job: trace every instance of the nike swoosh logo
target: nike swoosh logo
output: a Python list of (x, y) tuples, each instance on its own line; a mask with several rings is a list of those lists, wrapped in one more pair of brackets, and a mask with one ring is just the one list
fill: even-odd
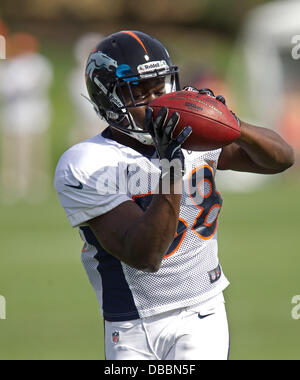
[(214, 313), (209, 314), (205, 315), (202, 316), (200, 313), (198, 313), (198, 317), (201, 319), (203, 319), (209, 316), (214, 315)]
[(65, 186), (71, 187), (72, 188), (79, 189), (79, 190), (83, 189), (83, 185), (80, 181), (78, 186), (65, 184)]

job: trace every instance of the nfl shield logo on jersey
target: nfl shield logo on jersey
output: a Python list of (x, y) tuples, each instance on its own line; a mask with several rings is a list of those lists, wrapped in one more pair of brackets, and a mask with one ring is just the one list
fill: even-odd
[(217, 281), (221, 276), (221, 268), (219, 264), (218, 267), (208, 273), (209, 275), (210, 280), (211, 284)]
[(119, 341), (120, 336), (119, 335), (119, 331), (114, 331), (112, 334), (112, 343), (117, 344)]

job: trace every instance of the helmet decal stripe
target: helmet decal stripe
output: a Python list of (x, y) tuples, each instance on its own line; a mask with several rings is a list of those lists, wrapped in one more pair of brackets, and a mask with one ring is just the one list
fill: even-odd
[(136, 39), (143, 48), (147, 55), (150, 54), (147, 51), (147, 50), (144, 45), (140, 38), (134, 33), (130, 31), (121, 31), (121, 33), (125, 33), (130, 35), (131, 36)]

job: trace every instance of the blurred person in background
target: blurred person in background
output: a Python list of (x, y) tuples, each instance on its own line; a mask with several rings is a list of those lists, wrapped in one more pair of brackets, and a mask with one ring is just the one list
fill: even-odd
[(15, 202), (19, 200), (39, 201), (44, 199), (49, 189), (49, 144), (47, 131), (50, 124), (50, 104), (48, 96), (48, 91), (52, 78), (52, 67), (46, 58), (38, 53), (39, 43), (35, 37), (26, 33), (16, 33), (7, 37), (7, 60), (2, 62), (0, 76), (1, 124), (2, 131), (1, 166), (1, 200), (8, 202)]
[(74, 47), (74, 55), (77, 65), (71, 73), (68, 82), (68, 87), (71, 99), (73, 103), (76, 114), (76, 119), (71, 129), (70, 140), (72, 144), (93, 136), (99, 133), (106, 127), (107, 123), (99, 119), (96, 114), (90, 112), (90, 103), (82, 95), (88, 98), (84, 74), (87, 56), (90, 52), (104, 37), (98, 33), (87, 33), (80, 37), (77, 41)]
[[(300, 34), (300, 2), (296, 0), (285, 0), (283, 1), (273, 1), (254, 7), (247, 15), (237, 41), (234, 55), (229, 66), (226, 81), (236, 90), (232, 92), (232, 97), (235, 101), (240, 116), (255, 125), (262, 125), (277, 132), (294, 148), (296, 159), (300, 154), (300, 109), (299, 105), (300, 93), (300, 61), (292, 58), (292, 50), (294, 46), (292, 42), (293, 36)], [(275, 180), (273, 177), (249, 173), (231, 172), (230, 175), (220, 173), (218, 179), (221, 188), (235, 192), (249, 192), (261, 187)], [(284, 176), (292, 176), (297, 169), (296, 164), (294, 169)]]
[[(300, 58), (293, 56), (293, 49), (297, 48), (293, 42), (300, 33), (300, 2), (297, 0), (271, 1), (256, 7), (250, 11), (246, 19), (240, 36), (239, 45), (242, 50), (246, 70), (245, 75), (246, 82), (247, 108), (249, 115), (244, 115), (254, 123), (264, 125), (280, 133), (295, 150), (296, 154), (300, 155), (299, 109), (300, 87)], [(236, 76), (236, 65), (232, 69), (232, 76)]]

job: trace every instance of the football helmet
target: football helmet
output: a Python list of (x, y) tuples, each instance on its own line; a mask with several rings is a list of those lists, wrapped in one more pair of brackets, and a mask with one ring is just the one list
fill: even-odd
[[(125, 133), (147, 145), (153, 145), (153, 141), (151, 135), (140, 127), (136, 123), (130, 112), (130, 108), (144, 106), (148, 104), (144, 102), (137, 102), (134, 97), (132, 90), (132, 86), (139, 85), (143, 81), (155, 78), (160, 78), (164, 84), (164, 92), (169, 93), (175, 91), (180, 90), (178, 67), (171, 64), (170, 57), (165, 47), (156, 39), (148, 35), (138, 31), (122, 31), (111, 35), (104, 39), (92, 52), (88, 58), (85, 72), (87, 88), (91, 103), (99, 117), (105, 119), (109, 125)], [(125, 93), (131, 97), (130, 106), (125, 100)]]

